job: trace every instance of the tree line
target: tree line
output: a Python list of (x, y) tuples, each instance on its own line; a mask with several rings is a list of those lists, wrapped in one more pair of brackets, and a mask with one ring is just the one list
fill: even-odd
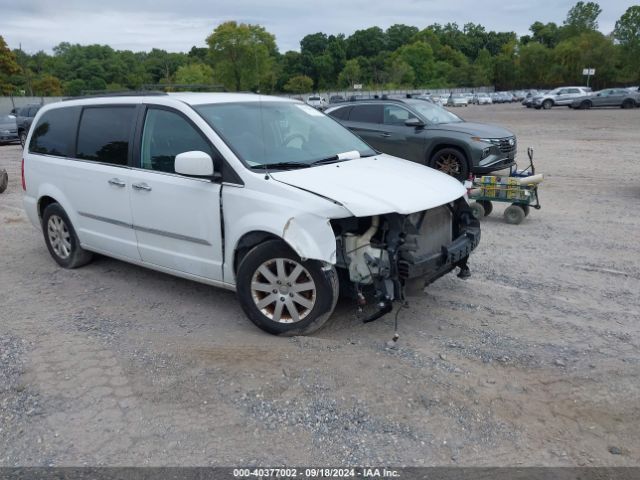
[(568, 12), (563, 24), (534, 22), (529, 29), (530, 34), (518, 37), (515, 32), (488, 31), (480, 24), (468, 23), (461, 27), (457, 23), (433, 24), (422, 29), (398, 23), (384, 30), (376, 26), (356, 31), (351, 35), (330, 35), (320, 32), (307, 35), (300, 41), (300, 51), (279, 52), (274, 35), (261, 26), (230, 21), (220, 24), (206, 39), (207, 47), (193, 47), (189, 52), (173, 53), (155, 48), (148, 52), (115, 50), (106, 45), (80, 45), (63, 42), (53, 48), (53, 55), (40, 51), (31, 55), (18, 49), (10, 50), (0, 35), (0, 92), (5, 95), (58, 95), (75, 96), (94, 91), (138, 90), (149, 85), (178, 89), (182, 86), (216, 85), (229, 91), (248, 91), (301, 93), (329, 89), (347, 89), (358, 83), (374, 89), (471, 87), (493, 85), (498, 89), (541, 88), (584, 83), (583, 68), (597, 68), (591, 84), (596, 88), (640, 82), (640, 6), (630, 6), (616, 23), (614, 31), (606, 35), (597, 30), (601, 8), (597, 3), (579, 1)]

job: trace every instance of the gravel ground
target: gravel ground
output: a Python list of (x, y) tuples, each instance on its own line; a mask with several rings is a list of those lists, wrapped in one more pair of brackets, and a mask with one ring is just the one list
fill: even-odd
[(11, 184), (0, 198), (0, 466), (51, 465), (337, 465), (352, 464), (521, 466), (526, 465), (565, 466), (574, 465), (623, 466), (640, 465), (640, 350), (640, 219), (635, 208), (640, 200), (640, 110), (528, 110), (516, 105), (460, 108), (463, 118), (504, 125), (518, 134), (522, 163), (526, 145), (535, 146), (538, 170), (547, 176), (540, 193), (543, 206), (517, 227), (502, 222), (502, 204), (483, 223), (483, 239), (471, 262), (473, 277), (464, 282), (448, 274), (400, 312), (400, 340), (394, 349), (386, 346), (393, 333), (393, 316), (363, 325), (349, 302), (339, 302), (336, 321), (313, 337), (277, 338), (260, 333), (244, 316), (233, 294), (101, 257), (82, 269), (63, 271), (50, 258), (39, 231), (31, 227), (21, 209), (19, 146), (0, 147), (0, 167), (8, 170)]

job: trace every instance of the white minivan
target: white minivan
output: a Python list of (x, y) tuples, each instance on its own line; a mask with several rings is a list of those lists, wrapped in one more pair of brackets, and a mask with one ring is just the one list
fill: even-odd
[(331, 315), (340, 292), (362, 303), (371, 302), (374, 318), (392, 309), (392, 303), (459, 266), (462, 277), (468, 273), (467, 258), (480, 240), (479, 225), (468, 208), (464, 188), (457, 180), (427, 167), (376, 152), (334, 120), (300, 101), (249, 94), (178, 93), (96, 97), (60, 102), (43, 107), (34, 120), (24, 152), (22, 168), (25, 210), (33, 224), (42, 230), (48, 250), (59, 265), (71, 269), (89, 263), (94, 252), (192, 280), (236, 291), (244, 312), (259, 327), (272, 334), (293, 335), (310, 333), (321, 327)]

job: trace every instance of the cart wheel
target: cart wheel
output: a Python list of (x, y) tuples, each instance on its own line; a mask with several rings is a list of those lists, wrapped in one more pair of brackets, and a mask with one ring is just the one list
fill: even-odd
[(481, 201), (476, 202), (481, 204), (484, 210), (484, 216), (488, 216), (492, 213), (493, 207), (492, 202), (488, 200), (479, 200)]
[(485, 210), (482, 204), (478, 201), (477, 201), (470, 205), (471, 211), (473, 215), (476, 219), (481, 220), (486, 214), (485, 215)]
[(0, 193), (4, 192), (6, 189), (8, 185), (8, 175), (5, 169), (0, 169)]
[(519, 206), (523, 209), (525, 216), (525, 217), (529, 215), (530, 211), (530, 206), (528, 205), (521, 205)]
[(521, 223), (525, 217), (525, 212), (521, 205), (513, 204), (505, 209), (504, 214), (505, 221), (510, 224), (516, 225)]

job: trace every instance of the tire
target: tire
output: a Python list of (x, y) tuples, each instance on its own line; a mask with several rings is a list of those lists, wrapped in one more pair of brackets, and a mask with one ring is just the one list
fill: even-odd
[[(335, 268), (323, 269), (321, 262), (313, 260), (302, 260), (290, 247), (280, 240), (270, 240), (255, 247), (246, 254), (238, 268), (236, 282), (237, 296), (245, 313), (256, 326), (270, 334), (286, 336), (311, 334), (326, 325), (337, 303), (339, 286)], [(296, 284), (310, 288), (293, 292), (288, 289)], [(297, 277), (292, 279), (295, 270), (299, 271)]]
[(52, 203), (44, 210), (42, 218), (42, 227), (46, 245), (51, 255), (54, 259), (61, 267), (71, 269), (77, 268), (90, 262), (93, 257), (92, 253), (81, 248), (77, 235), (64, 209), (58, 203)]
[(476, 201), (471, 204), (470, 207), (472, 214), (476, 219), (481, 220), (486, 214), (485, 210), (482, 204), (480, 201)]
[(506, 223), (515, 225), (520, 224), (524, 220), (525, 216), (525, 212), (521, 205), (513, 204), (506, 208), (504, 212), (504, 216)]
[(488, 216), (492, 213), (493, 207), (493, 205), (491, 201), (487, 200), (482, 200), (477, 202), (482, 205), (482, 206), (484, 210), (484, 216)]
[(633, 100), (629, 99), (626, 100), (621, 103), (621, 108), (625, 109), (634, 108), (635, 104)]
[(429, 166), (442, 172), (454, 177), (461, 181), (467, 180), (469, 173), (469, 166), (465, 155), (459, 150), (455, 148), (451, 148), (447, 147), (439, 150), (433, 155), (429, 163)]
[(20, 143), (23, 148), (25, 147), (27, 136), (26, 132), (20, 132), (19, 137)]
[(590, 101), (583, 101), (582, 103), (581, 101), (580, 108), (583, 109), (590, 109), (592, 106), (592, 102)]
[(542, 106), (543, 109), (551, 109), (553, 106), (553, 101), (549, 99), (548, 99), (544, 101), (543, 101), (541, 106)]
[(2, 193), (7, 189), (8, 183), (8, 175), (6, 171), (7, 170), (2, 169), (1, 171), (0, 169), (0, 193)]
[(523, 210), (526, 218), (529, 215), (530, 211), (530, 206), (528, 205), (520, 205), (520, 206)]

